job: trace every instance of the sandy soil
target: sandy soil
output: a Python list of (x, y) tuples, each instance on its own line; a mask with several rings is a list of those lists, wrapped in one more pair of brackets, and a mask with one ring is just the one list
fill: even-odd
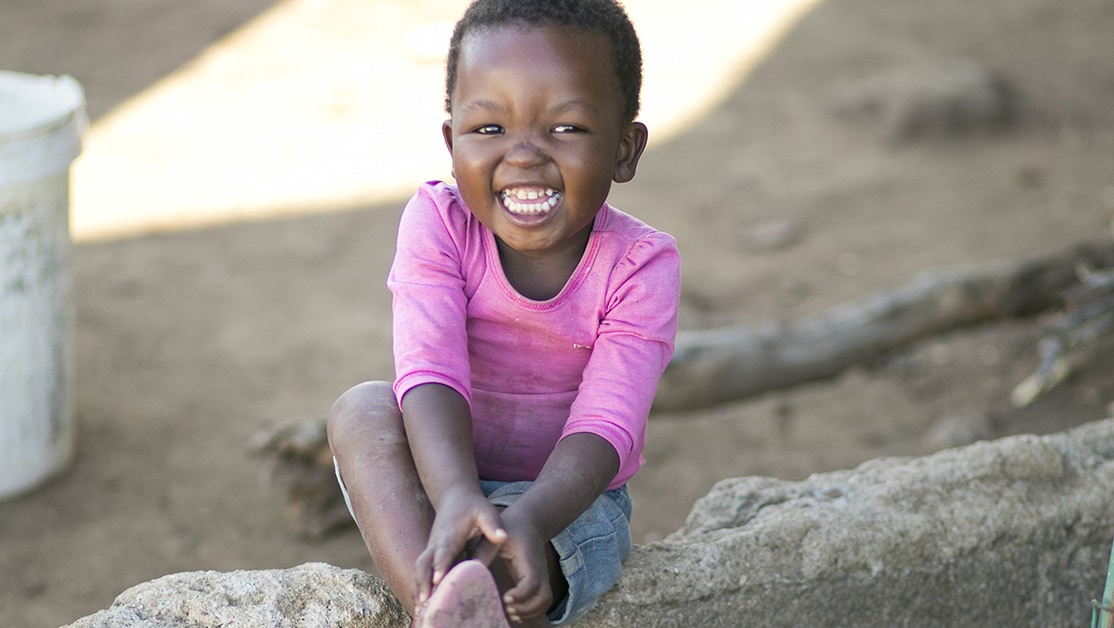
[[(827, 0), (805, 17), (754, 74), (721, 106), (680, 138), (652, 146), (634, 183), (615, 189), (613, 202), (677, 236), (685, 259), (683, 326), (689, 329), (805, 316), (903, 284), (924, 270), (1019, 259), (1066, 250), (1075, 243), (1109, 238), (1114, 189), (1114, 64), (1108, 37), (1114, 29), (1114, 5), (1104, 0), (944, 0), (916, 3), (881, 0)], [(399, 205), (391, 205), (84, 244), (75, 247), (79, 453), (71, 471), (32, 494), (0, 505), (0, 626), (62, 625), (107, 606), (126, 587), (172, 572), (287, 567), (311, 560), (372, 569), (357, 535), (349, 531), (317, 544), (298, 541), (284, 527), (282, 495), (260, 480), (260, 464), (245, 453), (248, 439), (261, 429), (287, 419), (321, 416), (339, 392), (361, 379), (390, 377), (388, 298), (383, 286)], [(1046, 433), (1107, 416), (1114, 396), (1114, 353), (1107, 346), (1084, 371), (1027, 409), (1012, 409), (1008, 392), (1035, 367), (1040, 320), (1018, 320), (950, 332), (823, 382), (697, 412), (652, 416), (647, 468), (634, 480), (636, 540), (647, 543), (679, 527), (694, 500), (720, 478), (754, 474), (794, 479), (883, 456), (917, 455), (976, 439), (1026, 432)], [(65, 1), (6, 3), (0, 23), (0, 66), (31, 72), (72, 72), (89, 86), (94, 117), (157, 78), (268, 4), (207, 2), (205, 14), (176, 12), (175, 4), (113, 0), (77, 11)], [(959, 59), (996, 72), (1012, 85), (1018, 108), (1007, 128), (894, 142), (879, 118), (859, 119), (839, 114), (848, 94), (873, 77)], [(119, 28), (122, 15), (135, 24), (151, 22), (152, 29)]]

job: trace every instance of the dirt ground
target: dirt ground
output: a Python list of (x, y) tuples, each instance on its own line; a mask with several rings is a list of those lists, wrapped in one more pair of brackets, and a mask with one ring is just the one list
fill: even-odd
[[(682, 137), (650, 147), (634, 182), (614, 189), (614, 204), (677, 236), (684, 259), (682, 327), (689, 329), (803, 317), (898, 286), (927, 270), (1029, 258), (1112, 237), (1114, 202), (1114, 5), (1106, 0), (942, 0), (918, 3), (883, 0), (826, 0), (805, 17), (729, 99)], [(287, 419), (321, 416), (341, 390), (362, 379), (390, 377), (388, 297), (384, 285), (399, 204), (76, 245), (74, 253), (77, 324), (76, 392), (79, 452), (72, 469), (40, 490), (0, 505), (0, 626), (58, 626), (97, 611), (131, 585), (177, 571), (284, 568), (312, 560), (372, 570), (358, 536), (350, 530), (316, 544), (299, 541), (284, 527), (282, 494), (260, 479), (260, 464), (245, 452), (253, 433)], [(652, 416), (646, 466), (633, 482), (636, 543), (650, 542), (678, 528), (691, 506), (718, 479), (751, 474), (797, 479), (882, 456), (920, 455), (980, 438), (1055, 431), (1114, 414), (1114, 352), (1109, 344), (1076, 376), (1026, 409), (1011, 408), (1008, 392), (1036, 367), (1040, 319), (1007, 321), (949, 332), (825, 381), (697, 412)], [(186, 4), (111, 0), (78, 10), (65, 1), (16, 0), (0, 9), (0, 66), (25, 71), (75, 74), (86, 83), (94, 118), (159, 77), (270, 3), (206, 1), (207, 12), (185, 11)], [(878, 76), (911, 75), (914, 67), (943, 67), (955, 60), (993, 71), (1009, 84), (1016, 103), (1011, 121), (996, 128), (902, 139), (878, 116), (846, 116), (842, 105)], [(114, 20), (125, 14), (159, 28), (120, 29)]]

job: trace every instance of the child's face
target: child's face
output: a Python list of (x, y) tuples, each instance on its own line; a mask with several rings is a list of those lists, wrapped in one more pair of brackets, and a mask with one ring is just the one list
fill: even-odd
[(609, 41), (605, 35), (545, 27), (500, 27), (469, 34), (462, 43), (455, 88), (451, 98), (452, 119), (444, 123), (443, 132), (460, 192), (470, 211), (506, 245), (523, 254), (543, 256), (583, 246), (595, 215), (606, 199), (612, 182), (630, 181), (646, 141), (645, 125), (623, 121), (624, 99), (614, 70)]

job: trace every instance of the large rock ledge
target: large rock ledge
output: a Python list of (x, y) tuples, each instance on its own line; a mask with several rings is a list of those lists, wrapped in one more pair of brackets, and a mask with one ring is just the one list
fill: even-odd
[[(660, 542), (636, 548), (620, 583), (580, 625), (588, 627), (791, 626), (1083, 626), (1090, 617), (1090, 600), (1102, 592), (1114, 529), (1114, 418), (1046, 437), (1022, 436), (981, 443), (916, 459), (878, 459), (850, 471), (817, 474), (800, 483), (755, 477), (724, 480), (695, 505), (684, 528)], [(409, 619), (377, 577), (318, 563), (287, 570), (180, 573), (127, 589), (109, 608), (73, 623), (73, 628), (147, 626), (336, 626), (405, 627)]]

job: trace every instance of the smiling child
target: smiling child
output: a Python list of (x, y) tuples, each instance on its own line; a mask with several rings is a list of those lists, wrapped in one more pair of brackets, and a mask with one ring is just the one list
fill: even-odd
[(611, 184), (631, 181), (647, 140), (646, 126), (636, 121), (642, 63), (637, 36), (623, 8), (612, 0), (476, 0), (453, 32), (446, 75), (448, 121), (442, 126), (457, 185), (433, 182), (422, 185), (401, 214), (395, 258), (387, 282), (393, 296), (395, 382), (365, 382), (345, 392), (332, 407), (328, 427), (341, 485), (376, 566), (398, 598), (415, 614), (415, 626), (485, 626), (566, 624), (584, 615), (617, 580), (630, 549), (628, 481), (641, 466), (647, 418), (658, 382), (673, 352), (679, 294), (679, 258), (674, 239), (607, 204)]

